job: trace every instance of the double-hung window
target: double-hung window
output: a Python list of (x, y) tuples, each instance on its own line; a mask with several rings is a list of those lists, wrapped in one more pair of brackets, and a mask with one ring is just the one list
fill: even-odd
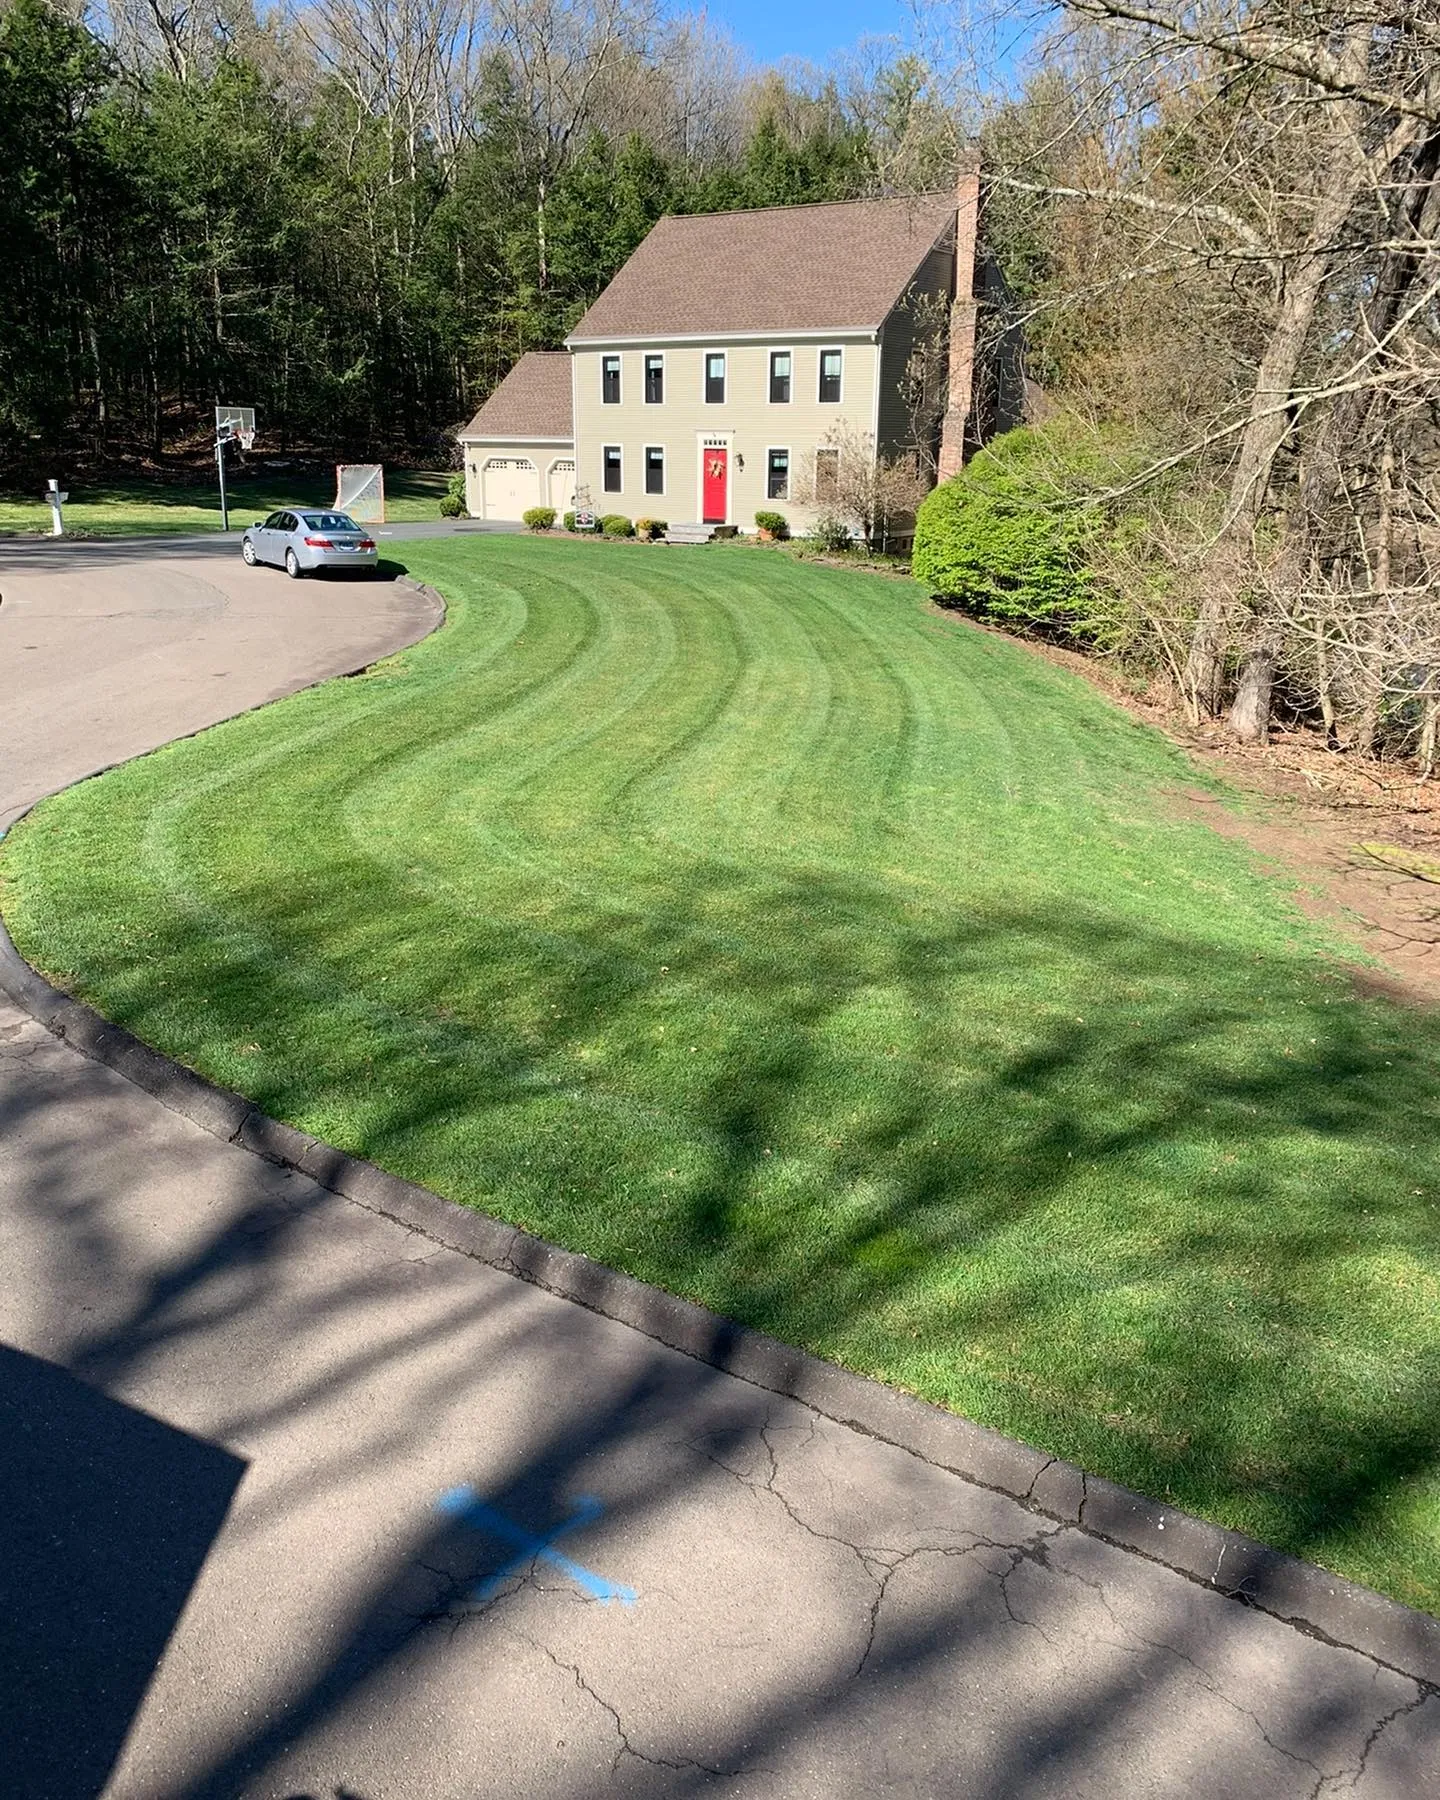
[(840, 348), (821, 349), (819, 356), (819, 373), (818, 398), (821, 403), (838, 403), (841, 399), (843, 354)]
[(645, 493), (653, 495), (663, 495), (665, 491), (665, 452), (663, 446), (647, 446), (645, 452)]
[(767, 468), (767, 498), (784, 500), (788, 498), (790, 455), (788, 448), (772, 448), (768, 451)]
[(792, 377), (792, 353), (787, 350), (777, 350), (770, 353), (769, 368), (769, 401), (773, 404), (788, 404), (791, 399)]
[(839, 482), (839, 448), (821, 448), (816, 450), (814, 492), (816, 500), (820, 502), (832, 501), (838, 496)]
[(618, 493), (622, 491), (622, 455), (620, 446), (611, 445), (603, 447), (603, 490), (608, 493)]
[(709, 352), (705, 354), (704, 372), (704, 399), (707, 404), (724, 404), (726, 396), (726, 356), (724, 352)]
[(664, 354), (647, 354), (644, 359), (644, 400), (646, 404), (658, 405), (664, 402)]
[(621, 400), (621, 357), (617, 354), (602, 356), (602, 403), (607, 404), (619, 404)]

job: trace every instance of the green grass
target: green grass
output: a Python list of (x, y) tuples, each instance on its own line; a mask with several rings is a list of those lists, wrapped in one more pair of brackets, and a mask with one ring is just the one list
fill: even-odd
[(1198, 776), (1181, 754), (1072, 677), (1000, 638), (930, 614), (915, 586), (738, 548), (687, 552), (498, 537), (414, 545), (409, 563), (453, 602), (442, 633), (366, 676), (303, 694), (119, 769), (48, 802), (3, 845), (0, 899), (23, 951), (139, 1035), (352, 1152), (1117, 1479), (1440, 1611), (1440, 1175), (1436, 1155), (1437, 1021), (1354, 993), (1330, 941), (1297, 911), (1286, 883), (1173, 801)]
[[(64, 512), (67, 535), (97, 537), (149, 534), (185, 534), (221, 530), (218, 490), (211, 475), (209, 482), (187, 483), (135, 476), (72, 482)], [(331, 505), (335, 491), (333, 470), (311, 470), (289, 472), (278, 470), (227, 482), (232, 530), (239, 530), (256, 518), (286, 505)], [(445, 472), (386, 469), (386, 514), (389, 522), (410, 522), (438, 518), (438, 504), (451, 477)], [(50, 534), (51, 516), (48, 504), (34, 495), (0, 494), (0, 534)]]

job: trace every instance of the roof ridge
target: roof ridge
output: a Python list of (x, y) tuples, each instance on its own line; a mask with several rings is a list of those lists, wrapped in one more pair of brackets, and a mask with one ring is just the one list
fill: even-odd
[(788, 213), (861, 205), (895, 205), (927, 200), (957, 200), (952, 189), (928, 189), (918, 194), (861, 196), (847, 199), (776, 204), (762, 207), (736, 207), (696, 213), (664, 212), (656, 223), (735, 217), (753, 217), (769, 213)]

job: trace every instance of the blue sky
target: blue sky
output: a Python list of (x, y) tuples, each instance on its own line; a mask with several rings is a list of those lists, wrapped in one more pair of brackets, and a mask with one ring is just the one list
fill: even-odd
[(825, 64), (835, 52), (847, 49), (863, 37), (906, 33), (912, 18), (909, 8), (897, 0), (789, 0), (789, 4), (778, 4), (776, 0), (713, 0), (705, 9), (709, 18), (761, 61), (770, 62), (787, 56)]
[[(854, 47), (863, 38), (893, 38), (907, 43), (915, 38), (915, 14), (905, 0), (787, 0), (700, 0), (708, 20), (763, 64), (794, 57), (818, 66), (828, 65), (836, 55)], [(969, 0), (968, 7), (956, 6), (953, 20), (967, 9), (975, 21), (988, 54), (998, 72), (1011, 73), (1032, 32), (1041, 0)], [(943, 12), (931, 16), (930, 29), (943, 31), (949, 22)]]

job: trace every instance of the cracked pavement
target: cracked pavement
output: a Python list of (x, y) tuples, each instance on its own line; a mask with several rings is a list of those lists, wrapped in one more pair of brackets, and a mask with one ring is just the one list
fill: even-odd
[[(26, 1800), (460, 1800), (480, 1796), (849, 1796), (1284, 1797), (1440, 1800), (1440, 1695), (1352, 1650), (1328, 1643), (888, 1445), (669, 1350), (633, 1330), (466, 1257), (202, 1130), (0, 1002), (0, 1334), (18, 1355), (0, 1364), (0, 1430), (26, 1480), (0, 1481), (8, 1526), (0, 1643), (10, 1689), (0, 1741), (0, 1793)], [(34, 760), (5, 768), (5, 791), (40, 791), (145, 734), (98, 652), (89, 676), (103, 694), (90, 723), (75, 684), (83, 651), (51, 660), (67, 701), (55, 714), (55, 777), (42, 757), (43, 691), (23, 695)], [(149, 641), (136, 706), (164, 690), (165, 657), (209, 662), (216, 640), (187, 616)], [(515, 1547), (436, 1503), (462, 1483), (554, 1556), (517, 1561)], [(82, 643), (90, 567), (45, 591), (53, 628)], [(249, 620), (242, 631), (271, 690), (291, 680), (284, 637)], [(0, 556), (0, 665), (13, 669), (12, 575)], [(636, 1591), (635, 1604), (595, 1599), (574, 1568)], [(65, 1659), (82, 1642), (100, 1674), (81, 1686)], [(137, 606), (150, 601), (143, 558), (126, 567)], [(0, 698), (0, 744), (9, 747), (10, 683)], [(107, 613), (125, 601), (118, 578), (102, 596)], [(219, 621), (248, 599), (237, 579)]]

